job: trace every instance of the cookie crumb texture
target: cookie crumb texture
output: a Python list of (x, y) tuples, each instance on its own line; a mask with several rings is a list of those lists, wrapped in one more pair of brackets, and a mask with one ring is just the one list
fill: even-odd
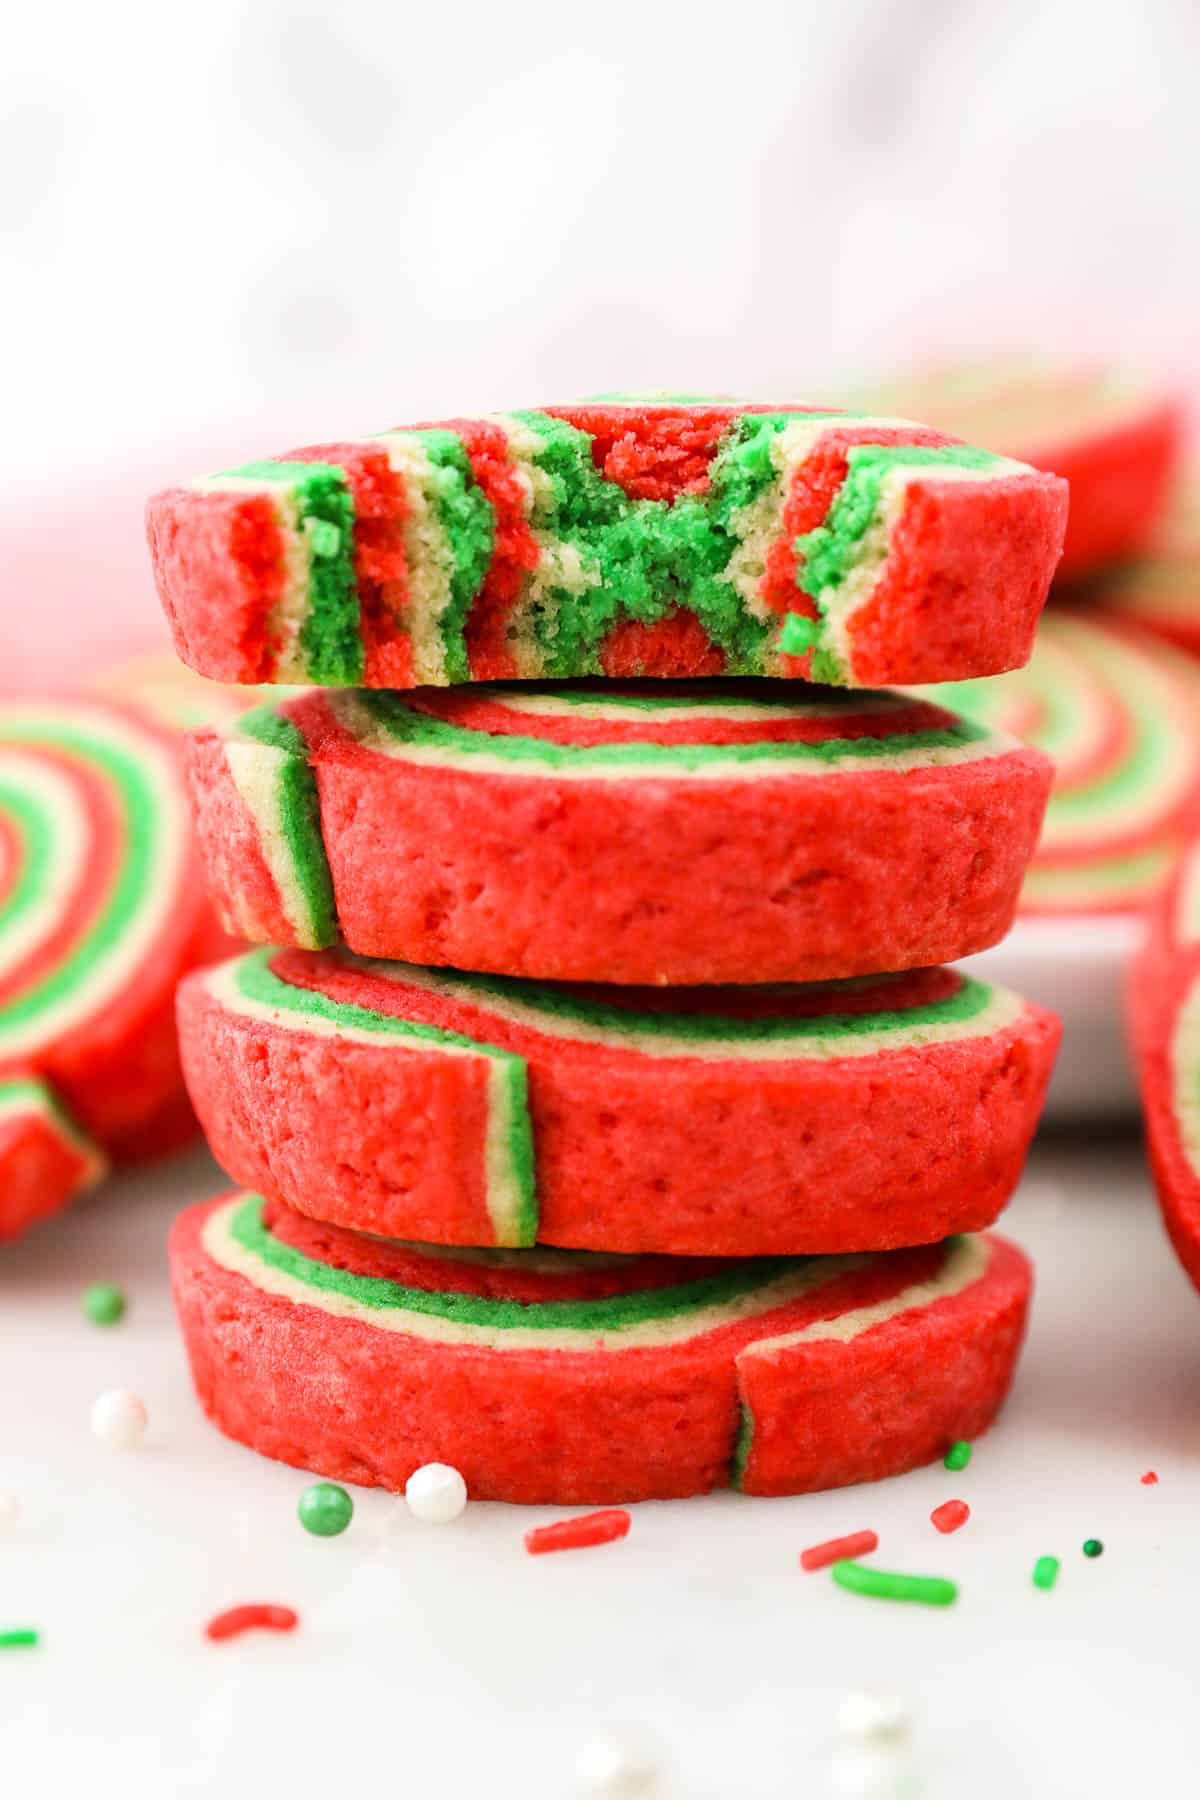
[(95, 697), (28, 698), (0, 703), (0, 1239), (14, 1237), (98, 1180), (110, 1161), (124, 1161), (173, 1147), (195, 1129), (183, 1085), (175, 1034), (174, 989), (181, 974), (213, 953), (221, 939), (209, 909), (192, 832), (178, 740), (136, 712)]
[(349, 953), (260, 950), (189, 978), (178, 996), (181, 1045), (190, 1092), (214, 1153), (233, 1179), (327, 1222), (388, 1236), (467, 1245), (532, 1245), (689, 1255), (801, 1254), (897, 1248), (991, 1225), (1016, 1185), (1037, 1120), (1060, 1032), (1056, 1018), (1013, 994), (944, 968), (808, 988), (596, 989), (515, 981), (363, 961)]
[(283, 681), (386, 688), (549, 677), (789, 675), (843, 686), (887, 685), (991, 674), (1024, 662), (1062, 544), (1067, 483), (902, 419), (689, 399), (617, 399), (423, 425), (297, 451), (172, 488), (150, 500), (147, 523), (156, 579), (181, 657), (200, 673), (227, 682)]
[(974, 1236), (871, 1258), (629, 1259), (545, 1251), (440, 1252), (321, 1226), (252, 1195), (238, 1193), (188, 1209), (173, 1228), (170, 1252), (173, 1289), (198, 1395), (207, 1413), (226, 1434), (268, 1455), (333, 1479), (402, 1490), (415, 1469), (437, 1460), (460, 1469), (472, 1498), (551, 1504), (610, 1505), (644, 1498), (685, 1496), (732, 1484), (753, 1495), (801, 1492), (883, 1477), (936, 1459), (951, 1439), (984, 1431), (1008, 1390), (1023, 1330), (1031, 1282), (1026, 1258), (1001, 1239)]
[(190, 772), (211, 882), (231, 931), (253, 941), (320, 949), (340, 940), (366, 956), (540, 978), (671, 986), (837, 978), (949, 962), (995, 942), (1010, 925), (1023, 871), (1036, 842), (1052, 772), (1048, 758), (926, 701), (895, 694), (856, 695), (753, 681), (685, 684), (557, 684), (395, 693), (317, 691), (249, 713), (234, 729), (191, 734)]

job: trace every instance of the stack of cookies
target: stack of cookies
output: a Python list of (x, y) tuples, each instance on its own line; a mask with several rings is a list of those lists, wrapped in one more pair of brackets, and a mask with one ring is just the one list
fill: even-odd
[(319, 683), (191, 739), (191, 780), (211, 882), (228, 925), (256, 947), (183, 983), (179, 1004), (185, 1074), (211, 1146), (241, 1189), (182, 1216), (171, 1248), (175, 1297), (201, 1402), (221, 1430), (265, 1453), (335, 1478), (400, 1488), (423, 1463), (454, 1464), (475, 1497), (574, 1504), (689, 1495), (731, 1482), (750, 1493), (792, 1493), (900, 1472), (985, 1429), (1012, 1379), (1031, 1283), (1024, 1257), (986, 1229), (1017, 1182), (1054, 1056), (1058, 1023), (1042, 1009), (941, 965), (991, 944), (1007, 930), (1051, 782), (1045, 756), (897, 688), (993, 674), (1024, 662), (1063, 538), (1065, 483), (905, 421), (684, 398), (598, 402), (403, 429), (253, 464), (158, 495), (149, 512), (156, 575), (182, 657), (221, 682)]

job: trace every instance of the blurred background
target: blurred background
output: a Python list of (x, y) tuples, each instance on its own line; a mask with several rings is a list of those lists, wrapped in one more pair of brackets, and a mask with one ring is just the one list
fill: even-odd
[(44, 680), (102, 652), (133, 649), (159, 631), (141, 536), (140, 499), (155, 485), (292, 444), (434, 416), (623, 388), (688, 388), (835, 401), (854, 379), (919, 354), (998, 348), (1093, 351), (1188, 381), (1197, 367), (1200, 10), (1192, 0), (1051, 0), (998, 7), (975, 0), (788, 0), (735, 9), (612, 1), (596, 10), (533, 2), (514, 9), (345, 4), (336, 9), (218, 0), (201, 7), (47, 3), (8, 19), (0, 72), (5, 410), (0, 538), (8, 579), (0, 645), (5, 682)]

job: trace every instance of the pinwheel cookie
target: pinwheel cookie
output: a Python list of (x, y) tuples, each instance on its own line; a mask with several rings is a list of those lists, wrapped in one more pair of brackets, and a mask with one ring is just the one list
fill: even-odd
[(1057, 768), (1041, 839), (1022, 890), (1021, 914), (1115, 913), (1140, 910), (1162, 885), (1197, 816), (1200, 799), (1200, 678), (1187, 659), (1135, 629), (1077, 609), (1054, 608), (1044, 617), (1030, 666), (995, 681), (939, 689), (937, 696), (993, 728), (1008, 730), (1051, 755)]
[(341, 940), (364, 955), (538, 977), (656, 985), (835, 978), (945, 962), (994, 942), (1006, 930), (1041, 819), (1051, 767), (1038, 753), (911, 697), (731, 683), (505, 686), (408, 694), (314, 692), (249, 715), (235, 729), (192, 734), (191, 773), (210, 876), (231, 930), (254, 941), (316, 948)]
[(872, 403), (911, 410), (946, 430), (977, 439), (1069, 481), (1070, 505), (1059, 576), (1070, 580), (1091, 575), (1112, 562), (1136, 553), (1145, 543), (1166, 500), (1182, 447), (1184, 410), (1176, 396), (1095, 363), (1054, 362), (1032, 358), (999, 358), (930, 367), (873, 391)]
[(257, 462), (166, 491), (149, 502), (148, 526), (157, 582), (182, 658), (202, 674), (232, 682), (286, 681), (390, 688), (537, 677), (782, 674), (859, 687), (986, 675), (1023, 663), (1061, 546), (1066, 514), (1065, 482), (905, 420), (674, 397), (648, 401), (614, 399), (406, 428)]
[(1196, 1286), (1200, 1288), (1200, 844), (1193, 841), (1181, 859), (1171, 882), (1154, 909), (1145, 946), (1135, 966), (1130, 986), (1130, 1016), (1146, 1124), (1147, 1145), (1164, 1219), (1178, 1256)]
[(1108, 572), (1093, 590), (1092, 597), (1096, 605), (1196, 656), (1200, 656), (1200, 474), (1195, 472), (1175, 490), (1166, 512), (1139, 557)]
[(175, 1037), (172, 997), (179, 975), (215, 948), (216, 935), (195, 850), (177, 742), (137, 714), (97, 698), (49, 699), (28, 697), (0, 703), (0, 1238), (57, 1209), (102, 1170), (106, 1156), (123, 1158), (167, 1148), (191, 1127)]
[(1054, 1016), (1008, 992), (943, 968), (808, 989), (579, 989), (365, 962), (346, 953), (260, 950), (188, 978), (180, 992), (181, 1043), (189, 1089), (214, 1153), (233, 1178), (324, 1220), (387, 1236), (469, 1245), (546, 1243), (607, 1251), (719, 1255), (875, 1250), (924, 1243), (991, 1224), (1015, 1186), (1039, 1112), (1059, 1033)]
[(873, 1257), (695, 1259), (627, 1258), (535, 1250), (452, 1252), (357, 1235), (240, 1193), (190, 1208), (174, 1225), (170, 1250), (173, 1289), (197, 1392), (207, 1413), (226, 1434), (268, 1455), (331, 1477), (401, 1490), (417, 1466), (443, 1461), (461, 1470), (473, 1497), (525, 1502), (584, 1504), (686, 1496), (731, 1483), (752, 1494), (796, 1493), (895, 1474), (942, 1455), (953, 1440), (974, 1438), (991, 1422), (1009, 1386), (1024, 1326), (1031, 1276), (1023, 1255), (1000, 1239), (974, 1236)]

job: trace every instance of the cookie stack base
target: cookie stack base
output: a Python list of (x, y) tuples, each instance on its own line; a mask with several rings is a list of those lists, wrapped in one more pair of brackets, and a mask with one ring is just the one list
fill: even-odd
[(207, 1413), (225, 1434), (271, 1457), (337, 1479), (400, 1490), (420, 1464), (443, 1460), (462, 1470), (472, 1497), (534, 1503), (592, 1504), (693, 1495), (730, 1484), (752, 1494), (798, 1493), (901, 1473), (939, 1456), (953, 1439), (977, 1437), (991, 1422), (1010, 1384), (1024, 1326), (1032, 1276), (1023, 1255), (998, 1237), (960, 1238), (929, 1248), (838, 1259), (629, 1259), (541, 1252), (450, 1253), (363, 1238), (238, 1193), (188, 1209), (175, 1224), (170, 1249), (173, 1288), (198, 1394)]

